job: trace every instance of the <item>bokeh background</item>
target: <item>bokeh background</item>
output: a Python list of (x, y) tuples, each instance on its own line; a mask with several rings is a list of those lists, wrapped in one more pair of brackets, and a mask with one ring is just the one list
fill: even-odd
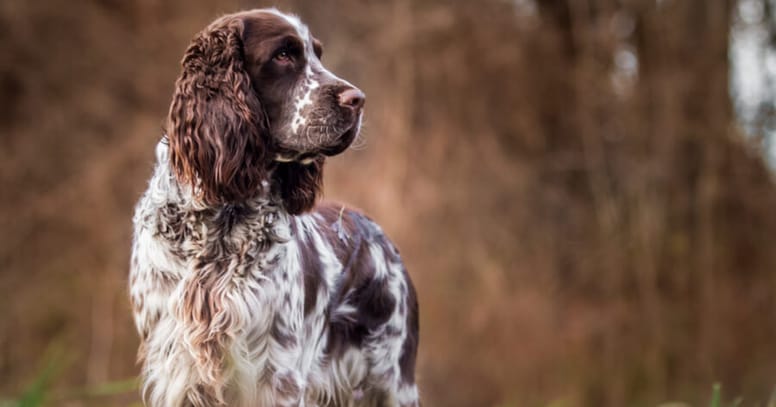
[(772, 0), (324, 0), (320, 1), (88, 0), (6, 0), (0, 3), (0, 393), (10, 400), (44, 382), (49, 406), (126, 406), (138, 402), (136, 391), (122, 384), (136, 375), (135, 353), (138, 342), (130, 316), (126, 290), (133, 206), (145, 187), (183, 51), (194, 34), (222, 13), (272, 4), (300, 15), (325, 45), (324, 64), (367, 92), (366, 129), (351, 151), (328, 161), (325, 197), (348, 202), (377, 218), (398, 244), (420, 293), (422, 330), (418, 372), (425, 406), (648, 406), (674, 400), (705, 406), (713, 383), (722, 383), (725, 398), (743, 397), (743, 406), (767, 402), (776, 382), (776, 189), (772, 145), (776, 28)]

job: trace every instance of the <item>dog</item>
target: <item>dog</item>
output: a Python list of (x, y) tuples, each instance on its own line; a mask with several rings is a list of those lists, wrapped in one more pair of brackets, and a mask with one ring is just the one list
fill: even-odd
[(142, 396), (146, 405), (163, 407), (194, 406), (420, 406), (414, 372), (419, 336), (418, 304), (415, 290), (398, 252), (377, 224), (357, 211), (336, 204), (317, 204), (325, 159), (343, 152), (360, 132), (365, 93), (322, 67), (322, 45), (298, 18), (271, 8), (223, 15), (195, 36), (183, 57), (163, 137), (155, 148), (156, 162), (150, 183), (135, 209), (129, 284), (130, 303), (141, 342), (137, 356), (142, 366)]

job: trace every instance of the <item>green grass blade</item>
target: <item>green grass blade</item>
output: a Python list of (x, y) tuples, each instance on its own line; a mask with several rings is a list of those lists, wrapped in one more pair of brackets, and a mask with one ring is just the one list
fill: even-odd
[(718, 382), (713, 385), (712, 397), (710, 405), (710, 407), (721, 407), (721, 386)]
[(30, 385), (22, 394), (17, 404), (18, 407), (39, 407), (43, 405), (47, 397), (47, 391), (52, 379), (60, 369), (61, 365), (58, 359), (52, 358), (38, 375), (34, 381)]

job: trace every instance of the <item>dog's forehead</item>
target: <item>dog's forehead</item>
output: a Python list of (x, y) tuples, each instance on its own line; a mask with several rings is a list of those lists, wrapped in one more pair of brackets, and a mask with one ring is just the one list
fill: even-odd
[(289, 29), (295, 33), (303, 42), (307, 43), (311, 42), (311, 35), (307, 26), (295, 15), (285, 13), (273, 8), (268, 9), (260, 9), (255, 11), (257, 17), (265, 20), (271, 25), (279, 28)]
[(300, 37), (306, 40), (310, 35), (308, 27), (303, 23), (301, 21), (297, 16), (289, 14), (283, 13), (275, 9), (271, 9), (266, 12), (283, 19), (295, 29)]

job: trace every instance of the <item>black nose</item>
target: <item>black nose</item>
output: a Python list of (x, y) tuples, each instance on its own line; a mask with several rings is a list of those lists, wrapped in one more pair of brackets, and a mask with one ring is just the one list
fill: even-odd
[(362, 108), (365, 102), (365, 94), (360, 90), (356, 88), (350, 88), (345, 90), (339, 94), (338, 98), (340, 106), (346, 107), (354, 110), (358, 110)]

